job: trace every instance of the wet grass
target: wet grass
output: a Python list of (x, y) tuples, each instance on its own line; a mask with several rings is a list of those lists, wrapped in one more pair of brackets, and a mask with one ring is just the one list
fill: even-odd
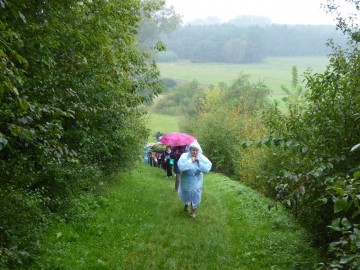
[(269, 200), (251, 189), (220, 174), (210, 173), (205, 176), (203, 200), (198, 210), (198, 216), (192, 220), (183, 210), (183, 205), (179, 202), (174, 187), (174, 179), (167, 179), (163, 170), (139, 163), (132, 171), (118, 175), (115, 182), (98, 198), (85, 198), (88, 207), (78, 214), (83, 218), (66, 223), (59, 223), (42, 243), (44, 253), (32, 269), (184, 269), (249, 269), (254, 270), (279, 269), (315, 269), (314, 265), (320, 260), (317, 250), (313, 249), (308, 235), (280, 206), (278, 210), (268, 210)]

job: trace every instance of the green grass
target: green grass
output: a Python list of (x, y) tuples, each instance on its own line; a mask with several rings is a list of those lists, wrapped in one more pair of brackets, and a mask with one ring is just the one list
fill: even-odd
[(179, 122), (182, 118), (181, 117), (173, 116), (158, 114), (151, 112), (149, 112), (149, 118), (148, 127), (150, 130), (149, 142), (155, 142), (156, 140), (155, 135), (157, 131), (159, 131), (163, 133), (169, 133), (177, 131), (179, 131)]
[(317, 72), (323, 72), (328, 62), (328, 57), (268, 57), (263, 62), (254, 64), (234, 64), (212, 63), (192, 63), (189, 61), (181, 61), (169, 63), (158, 63), (161, 74), (162, 77), (189, 81), (196, 80), (200, 83), (211, 84), (215, 85), (219, 82), (225, 82), (230, 84), (241, 72), (245, 74), (251, 74), (250, 81), (255, 82), (262, 81), (271, 89), (273, 96), (282, 95), (281, 84), (289, 88), (291, 84), (291, 70), (293, 66), (297, 66), (300, 81), (304, 80), (301, 74), (309, 68)]
[(86, 219), (60, 224), (50, 232), (47, 238), (42, 242), (45, 252), (33, 269), (205, 269), (244, 269), (254, 270), (275, 269), (279, 270), (300, 269), (314, 269), (314, 264), (320, 260), (317, 251), (310, 246), (306, 233), (280, 206), (278, 210), (269, 211), (267, 207), (270, 201), (249, 188), (218, 174), (212, 173), (205, 175), (202, 204), (199, 206), (197, 219), (190, 219), (177, 197), (174, 187), (174, 180), (168, 180), (162, 170), (139, 163), (132, 171), (118, 175), (115, 181), (100, 198), (90, 200), (90, 207), (79, 215), (86, 215)]

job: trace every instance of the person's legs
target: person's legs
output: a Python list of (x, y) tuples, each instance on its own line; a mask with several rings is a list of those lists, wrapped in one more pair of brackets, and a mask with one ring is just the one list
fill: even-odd
[(167, 172), (167, 161), (166, 163), (163, 159), (162, 164), (162, 166), (165, 173)]
[(180, 179), (180, 173), (178, 173), (180, 172), (176, 173), (175, 188), (176, 191), (178, 191)]
[(182, 189), (181, 183), (180, 183), (178, 191), (178, 194), (180, 199), (184, 204), (184, 210), (185, 212), (189, 212), (189, 210), (191, 202), (191, 192)]
[(193, 204), (192, 203), (192, 208), (190, 217), (193, 218), (197, 217), (196, 216), (196, 206), (195, 208)]
[(191, 214), (191, 218), (195, 218), (196, 216), (196, 210), (198, 205), (200, 204), (201, 200), (202, 189), (200, 188), (197, 190), (192, 192), (191, 195), (191, 207), (192, 209)]
[(167, 170), (167, 176), (170, 177), (172, 176), (172, 166), (169, 164), (168, 163)]

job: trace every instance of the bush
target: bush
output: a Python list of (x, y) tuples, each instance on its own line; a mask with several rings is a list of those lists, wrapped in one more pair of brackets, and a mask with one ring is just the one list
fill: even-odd
[[(277, 159), (268, 160), (268, 168), (272, 166), (278, 169), (268, 171), (277, 194), (277, 198), (286, 203), (291, 210), (316, 236), (318, 244), (325, 248), (330, 242), (330, 251), (335, 253), (337, 263), (331, 264), (330, 268), (339, 269), (358, 269), (357, 259), (359, 255), (359, 249), (353, 241), (357, 241), (357, 223), (356, 218), (358, 214), (357, 200), (348, 192), (357, 188), (357, 178), (351, 178), (352, 173), (357, 170), (360, 161), (359, 156), (350, 149), (360, 142), (360, 120), (357, 107), (360, 101), (359, 84), (359, 52), (356, 46), (352, 51), (344, 51), (339, 48), (334, 48), (334, 53), (330, 59), (330, 64), (323, 74), (316, 74), (306, 73), (308, 92), (302, 94), (298, 92), (286, 100), (288, 110), (285, 115), (276, 109), (268, 111), (264, 119), (267, 126), (270, 131), (272, 146), (275, 138), (281, 143), (282, 147), (277, 150), (281, 152)], [(330, 224), (335, 233), (325, 229)]]
[(198, 83), (196, 81), (192, 81), (192, 82), (179, 85), (171, 89), (164, 95), (158, 98), (158, 100), (153, 104), (152, 110), (159, 114), (180, 115), (194, 115), (199, 107), (202, 99), (205, 95), (205, 90), (200, 88)]
[(165, 92), (169, 91), (172, 88), (176, 86), (176, 81), (172, 79), (168, 79), (164, 78), (166, 79), (161, 79), (162, 82), (164, 86)]
[(259, 166), (263, 157), (264, 149), (243, 150), (241, 146), (243, 141), (250, 136), (254, 138), (261, 138), (264, 134), (265, 130), (258, 117), (256, 111), (261, 109), (267, 105), (266, 96), (268, 92), (267, 88), (261, 84), (251, 84), (248, 80), (250, 76), (241, 75), (229, 86), (223, 83), (208, 91), (206, 96), (198, 107), (196, 117), (189, 118), (181, 128), (190, 133), (195, 135), (201, 143), (204, 151), (213, 163), (213, 168), (248, 184), (258, 188), (263, 187), (259, 182), (252, 179), (255, 175), (257, 171), (261, 170)]
[(47, 216), (65, 218), (77, 195), (97, 189), (100, 177), (129, 168), (136, 160), (148, 136), (145, 121), (145, 111), (142, 105), (161, 92), (162, 86), (158, 79), (159, 73), (155, 63), (149, 60), (149, 54), (139, 51), (137, 29), (141, 20), (141, 5), (132, 1), (51, 1), (3, 1), (0, 7), (1, 42), (0, 59), (0, 165), (1, 202), (0, 241), (1, 267), (25, 264), (36, 250), (36, 241), (49, 222)]
[(33, 259), (34, 252), (38, 249), (36, 242), (41, 236), (43, 232), (51, 222), (51, 214), (46, 210), (47, 198), (43, 196), (43, 191), (41, 190), (31, 192), (11, 186), (3, 187), (0, 188), (1, 195), (0, 198), (0, 241), (1, 245), (0, 250), (0, 265), (12, 268), (21, 265), (25, 265)]

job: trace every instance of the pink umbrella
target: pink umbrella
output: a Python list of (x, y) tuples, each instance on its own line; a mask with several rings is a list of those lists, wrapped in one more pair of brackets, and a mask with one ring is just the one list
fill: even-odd
[(171, 132), (173, 133), (165, 134), (159, 139), (159, 143), (160, 142), (167, 145), (177, 146), (181, 146), (190, 144), (196, 140), (196, 138), (188, 134), (184, 133), (176, 132)]

